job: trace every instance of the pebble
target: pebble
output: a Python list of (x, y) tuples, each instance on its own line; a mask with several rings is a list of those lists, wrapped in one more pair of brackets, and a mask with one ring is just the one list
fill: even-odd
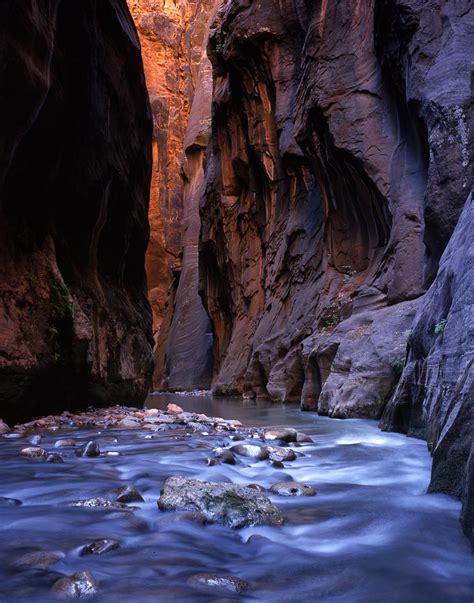
[(45, 459), (47, 456), (47, 451), (40, 447), (25, 447), (20, 452), (20, 456), (25, 458), (36, 459)]
[(48, 453), (46, 457), (46, 462), (55, 463), (64, 463), (64, 460), (61, 454), (57, 453)]
[(238, 454), (238, 455), (257, 459), (258, 460), (264, 460), (269, 458), (269, 453), (266, 448), (262, 448), (256, 445), (248, 444), (239, 444), (232, 447), (231, 452)]
[(263, 437), (266, 441), (270, 441), (279, 440), (283, 442), (289, 443), (297, 441), (297, 430), (290, 428), (272, 428), (264, 431)]
[(70, 438), (65, 438), (67, 439), (60, 439), (55, 442), (54, 446), (55, 448), (68, 447), (74, 447), (76, 446), (76, 442), (74, 439)]
[(65, 576), (56, 581), (51, 590), (53, 594), (61, 598), (70, 599), (87, 598), (97, 594), (98, 585), (92, 574), (88, 572), (78, 572), (70, 576)]
[(100, 539), (82, 547), (79, 554), (80, 556), (93, 555), (101, 555), (113, 550), (117, 549), (120, 545), (119, 541), (112, 539)]
[(215, 457), (220, 460), (221, 463), (234, 465), (236, 464), (236, 460), (234, 455), (231, 451), (231, 450), (219, 448), (217, 448), (213, 450)]
[(269, 446), (265, 449), (268, 451), (270, 460), (279, 462), (288, 461), (294, 461), (297, 457), (294, 451), (290, 449), (276, 446)]
[(135, 507), (131, 507), (123, 503), (116, 501), (112, 501), (105, 499), (101, 497), (96, 497), (94, 498), (86, 499), (74, 501), (70, 503), (69, 502), (70, 506), (104, 510), (119, 511), (131, 512), (137, 508)]
[(182, 408), (175, 404), (171, 403), (167, 405), (167, 412), (171, 414), (176, 414), (176, 415), (180, 414), (184, 412)]
[(270, 489), (271, 492), (280, 496), (313, 496), (316, 494), (316, 490), (311, 486), (307, 484), (298, 482), (279, 482), (272, 485)]
[(126, 485), (116, 490), (115, 493), (116, 494), (115, 501), (123, 503), (138, 502), (144, 502), (144, 499), (138, 490), (134, 486), (130, 485)]
[(301, 443), (313, 443), (314, 441), (310, 436), (300, 432), (297, 432), (296, 442)]
[(234, 593), (242, 593), (250, 588), (250, 583), (237, 577), (207, 573), (202, 573), (191, 576), (188, 580), (188, 585), (196, 587), (209, 589), (209, 588), (228, 591)]
[(6, 434), (10, 432), (11, 432), (11, 430), (9, 426), (1, 419), (0, 420), (0, 434)]
[(100, 456), (100, 449), (97, 443), (93, 441), (89, 441), (78, 449), (75, 454), (79, 457), (96, 457)]
[(0, 497), (0, 506), (17, 506), (22, 504), (22, 501), (18, 499), (6, 497)]

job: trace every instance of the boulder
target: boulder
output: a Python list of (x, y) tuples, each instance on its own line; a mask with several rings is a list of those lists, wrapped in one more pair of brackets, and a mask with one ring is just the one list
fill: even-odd
[(259, 525), (267, 525), (278, 526), (283, 524), (283, 518), (279, 510), (259, 491), (249, 488), (221, 482), (217, 483), (200, 481), (181, 477), (169, 477), (165, 483), (158, 504), (160, 510), (198, 511), (204, 514), (209, 521), (217, 522), (232, 528), (240, 528)]

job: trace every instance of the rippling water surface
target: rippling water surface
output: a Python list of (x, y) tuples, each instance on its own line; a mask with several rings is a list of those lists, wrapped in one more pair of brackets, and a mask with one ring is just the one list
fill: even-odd
[[(277, 470), (266, 461), (208, 467), (205, 462), (215, 446), (229, 444), (229, 436), (196, 434), (188, 438), (181, 429), (154, 434), (134, 429), (84, 430), (47, 434), (40, 445), (49, 450), (66, 433), (80, 443), (95, 438), (104, 451), (117, 451), (121, 455), (77, 459), (71, 449), (63, 449), (65, 464), (41, 463), (17, 457), (26, 439), (3, 439), (0, 443), (0, 496), (21, 499), (22, 506), (0, 508), (0, 601), (50, 601), (49, 588), (58, 576), (88, 569), (99, 582), (99, 594), (93, 601), (116, 602), (216, 601), (231, 600), (286, 602), (442, 602), (471, 603), (474, 599), (474, 558), (459, 526), (460, 503), (444, 495), (425, 495), (430, 473), (430, 459), (425, 443), (397, 434), (381, 433), (373, 421), (326, 419), (291, 407), (203, 397), (173, 396), (151, 396), (147, 406), (165, 408), (169, 400), (181, 405), (186, 410), (239, 419), (248, 425), (282, 425), (295, 427), (312, 436), (315, 442), (298, 448), (305, 455)], [(285, 525), (280, 528), (252, 528), (235, 531), (216, 525), (199, 526), (185, 521), (170, 521), (172, 514), (158, 511), (156, 503), (164, 480), (172, 475), (245, 484), (257, 482), (267, 487), (278, 481), (305, 481), (317, 487), (317, 497), (286, 498), (269, 496), (285, 515)], [(113, 490), (122, 485), (134, 484), (146, 499), (133, 514), (67, 507), (68, 501), (96, 496), (110, 497)], [(243, 595), (199, 591), (188, 585), (189, 577), (202, 571), (237, 576), (249, 581), (253, 588)], [(47, 571), (15, 569), (14, 563), (21, 555), (37, 550), (62, 551), (66, 556)], [(120, 540), (120, 548), (100, 556), (78, 557), (79, 547), (101, 537)]]

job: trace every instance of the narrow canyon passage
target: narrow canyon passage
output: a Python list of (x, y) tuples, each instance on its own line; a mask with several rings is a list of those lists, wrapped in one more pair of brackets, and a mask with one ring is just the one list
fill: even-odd
[(184, 601), (471, 602), (474, 598), (474, 312), (474, 101), (474, 7), (470, 0), (340, 0), (26, 0), (0, 4), (0, 601), (48, 601), (80, 597), (101, 601)]

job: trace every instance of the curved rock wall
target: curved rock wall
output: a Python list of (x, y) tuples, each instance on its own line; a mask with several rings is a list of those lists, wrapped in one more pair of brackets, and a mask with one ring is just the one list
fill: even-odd
[(207, 160), (206, 191), (201, 209), (201, 287), (215, 337), (213, 391), (268, 396), (274, 400), (301, 401), (303, 406), (330, 415), (379, 417), (399, 378), (411, 323), (422, 295), (436, 273), (438, 261), (460, 214), (472, 176), (470, 145), (472, 114), (470, 71), (473, 51), (467, 42), (472, 34), (474, 14), (469, 2), (450, 3), (409, 0), (346, 1), (338, 3), (265, 0), (259, 3), (225, 2), (214, 20), (209, 47), (214, 71), (213, 132)]
[(2, 417), (9, 421), (90, 404), (140, 403), (148, 391), (152, 368), (151, 314), (146, 295), (144, 256), (148, 239), (148, 204), (151, 163), (151, 119), (137, 34), (124, 0), (84, 0), (79, 3), (68, 0), (27, 0), (0, 5), (0, 52), (3, 58), (0, 77), (3, 93), (0, 98), (0, 356), (0, 392)]

